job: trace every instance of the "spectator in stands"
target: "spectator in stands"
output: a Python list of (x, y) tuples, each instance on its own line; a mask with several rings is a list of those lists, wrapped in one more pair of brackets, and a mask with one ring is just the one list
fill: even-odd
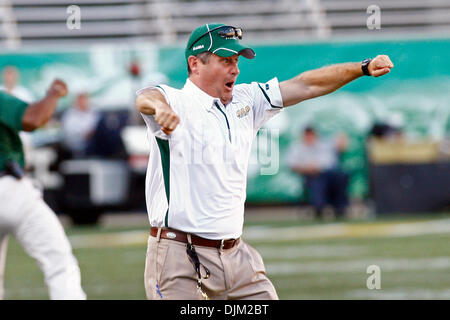
[(17, 68), (13, 66), (6, 66), (2, 72), (2, 76), (3, 82), (1, 86), (0, 85), (0, 90), (4, 91), (26, 102), (31, 103), (34, 99), (32, 93), (27, 89), (19, 84), (20, 74)]
[(122, 131), (129, 121), (130, 115), (127, 109), (126, 111), (116, 111), (102, 112), (97, 124), (95, 132), (90, 139), (86, 152), (87, 155), (92, 157), (114, 159), (126, 159), (127, 157), (125, 146), (122, 139)]
[(88, 156), (88, 150), (91, 140), (94, 135), (99, 120), (99, 116), (97, 112), (91, 109), (89, 98), (88, 94), (83, 92), (77, 95), (74, 105), (63, 113), (61, 121), (63, 137), (63, 148), (71, 154), (70, 158), (80, 158)]
[(339, 169), (339, 162), (338, 157), (339, 153), (345, 151), (348, 145), (348, 139), (346, 135), (340, 134), (333, 140), (320, 139), (316, 131), (313, 127), (309, 126), (304, 129), (300, 142), (292, 145), (288, 153), (288, 163), (292, 171), (301, 175), (304, 177), (304, 184), (308, 199), (315, 210), (316, 216), (323, 218), (323, 212), (326, 206), (330, 205), (334, 208), (336, 216), (343, 216), (348, 205), (347, 184), (348, 186), (348, 175)]
[(384, 121), (375, 121), (372, 126), (368, 134), (369, 138), (374, 138), (386, 140), (400, 140), (404, 138), (403, 131), (404, 123), (404, 119), (402, 115), (398, 113), (393, 113)]

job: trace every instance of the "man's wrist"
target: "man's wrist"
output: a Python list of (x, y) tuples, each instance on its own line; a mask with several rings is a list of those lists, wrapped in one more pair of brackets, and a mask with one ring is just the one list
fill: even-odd
[(361, 63), (361, 67), (363, 74), (367, 76), (371, 76), (371, 75), (368, 68), (370, 63), (371, 63), (372, 59), (364, 59)]
[(158, 100), (155, 100), (153, 104), (153, 107), (155, 111), (155, 113), (158, 112), (163, 111), (166, 107), (167, 109), (167, 105), (162, 102)]
[(46, 96), (49, 98), (59, 98), (61, 97), (57, 90), (53, 89), (49, 89), (47, 92)]

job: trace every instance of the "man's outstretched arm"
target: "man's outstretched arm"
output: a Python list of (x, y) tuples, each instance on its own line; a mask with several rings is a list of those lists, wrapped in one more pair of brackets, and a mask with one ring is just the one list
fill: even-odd
[[(294, 105), (302, 101), (324, 95), (333, 92), (346, 84), (362, 76), (363, 72), (361, 66), (361, 62), (355, 62), (353, 63), (345, 63), (328, 66), (317, 69), (304, 72), (293, 78), (280, 83), (280, 88), (283, 101), (284, 107)], [(379, 55), (371, 61), (368, 67), (370, 75), (377, 77), (387, 74), (393, 66), (393, 64), (387, 55)]]
[(155, 115), (155, 121), (162, 127), (162, 131), (168, 135), (172, 133), (178, 125), (181, 119), (178, 116), (167, 103), (165, 98), (159, 91), (154, 89), (146, 91), (138, 95), (136, 99), (136, 106), (139, 111), (144, 114), (149, 115)]

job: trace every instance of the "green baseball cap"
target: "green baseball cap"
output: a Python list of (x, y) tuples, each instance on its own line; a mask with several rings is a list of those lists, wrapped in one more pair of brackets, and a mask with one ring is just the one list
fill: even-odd
[(194, 56), (200, 53), (208, 51), (222, 57), (229, 57), (239, 53), (241, 55), (249, 59), (253, 59), (255, 56), (254, 50), (248, 47), (241, 45), (238, 40), (242, 38), (242, 29), (220, 23), (212, 23), (203, 25), (195, 29), (191, 34), (186, 47), (185, 54), (186, 60), (192, 55)]

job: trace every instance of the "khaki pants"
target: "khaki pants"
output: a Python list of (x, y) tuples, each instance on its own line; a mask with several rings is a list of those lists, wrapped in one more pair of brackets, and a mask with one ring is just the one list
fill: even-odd
[[(257, 251), (241, 239), (239, 244), (230, 249), (221, 251), (215, 248), (200, 246), (195, 246), (200, 262), (210, 270), (210, 278), (202, 280), (202, 287), (210, 299), (230, 300), (235, 299), (279, 299), (271, 281), (266, 277), (264, 265), (261, 257)], [(202, 295), (197, 289), (197, 279), (194, 267), (186, 252), (186, 244), (181, 242), (167, 239), (159, 239), (149, 236), (145, 272), (145, 288), (148, 299), (192, 300), (203, 299)], [(205, 271), (201, 267), (203, 276)]]

